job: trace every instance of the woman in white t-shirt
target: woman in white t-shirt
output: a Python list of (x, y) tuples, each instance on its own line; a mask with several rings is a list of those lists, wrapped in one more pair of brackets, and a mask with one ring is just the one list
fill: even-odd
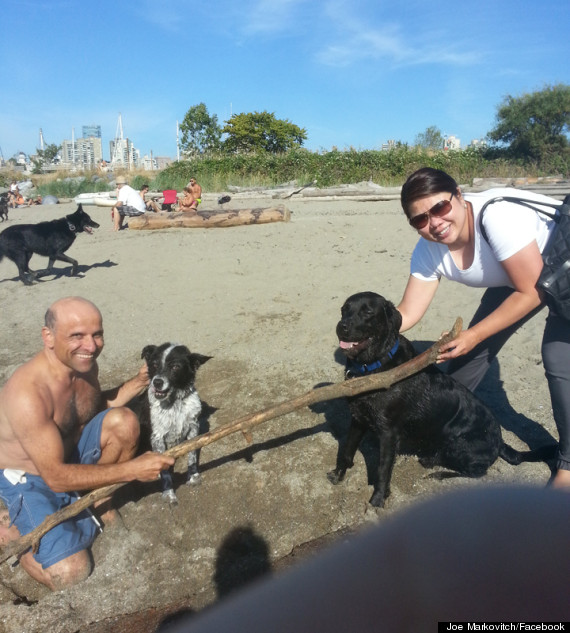
[[(412, 255), (410, 277), (398, 309), (402, 316), (401, 332), (409, 329), (422, 318), (434, 297), (441, 276), (468, 286), (486, 288), (479, 307), (468, 328), (442, 348), (438, 361), (451, 360), (449, 373), (472, 390), (476, 388), (504, 343), (522, 324), (543, 307), (536, 284), (542, 269), (541, 253), (553, 228), (554, 222), (530, 209), (504, 201), (490, 205), (485, 211), (484, 224), (488, 241), (482, 237), (478, 220), (480, 210), (487, 200), (502, 195), (518, 196), (540, 202), (558, 202), (545, 196), (525, 191), (493, 189), (480, 193), (463, 195), (455, 180), (444, 171), (423, 167), (410, 176), (402, 188), (401, 201), (409, 222), (419, 233), (420, 239)], [(553, 486), (570, 488), (570, 342), (570, 323), (550, 310), (547, 320), (542, 345), (542, 354), (552, 402), (554, 419), (559, 433), (558, 470), (552, 482)]]

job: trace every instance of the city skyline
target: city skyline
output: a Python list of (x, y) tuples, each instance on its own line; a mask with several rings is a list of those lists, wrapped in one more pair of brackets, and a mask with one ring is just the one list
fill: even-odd
[(15, 86), (0, 105), (0, 147), (6, 159), (21, 150), (29, 154), (38, 148), (40, 127), (47, 143), (60, 143), (83, 125), (100, 124), (105, 148), (114, 136), (118, 112), (123, 115), (124, 133), (145, 154), (176, 156), (176, 121), (182, 121), (189, 108), (203, 102), (222, 125), (233, 114), (266, 110), (307, 130), (306, 149), (379, 149), (390, 139), (410, 144), (431, 125), (462, 140), (462, 145), (484, 137), (494, 126), (496, 111), (507, 94), (515, 97), (559, 83), (570, 83), (568, 27), (570, 20), (567, 0), (546, 0), (541, 4), (516, 0), (483, 0), (474, 7), (446, 0), (397, 2), (393, 0), (246, 0), (238, 5), (227, 0), (198, 3), (187, 0), (131, 0), (77, 5), (66, 0), (5, 0), (4, 15), (11, 28), (4, 33), (0, 48), (7, 62), (0, 71), (4, 86)]
[[(59, 149), (59, 160), (62, 165), (71, 165), (86, 169), (91, 169), (101, 160), (109, 163), (113, 161), (114, 148), (119, 137), (113, 137), (106, 141), (101, 126), (97, 124), (80, 125), (82, 131), (79, 137), (75, 134), (75, 126), (71, 131), (70, 136), (58, 142), (46, 140), (42, 127), (38, 131), (38, 141), (37, 148), (30, 152), (20, 149), (10, 156), (4, 155), (0, 156), (5, 162), (12, 159), (22, 161), (24, 155), (28, 162), (36, 155), (38, 150), (50, 144), (58, 145)], [(172, 156), (161, 156), (153, 153), (147, 154), (142, 154), (134, 141), (123, 135), (122, 139), (125, 143), (125, 149), (120, 153), (128, 155), (132, 154), (134, 158), (131, 162), (137, 166), (146, 162), (155, 162), (153, 169), (157, 169), (156, 160), (164, 166), (177, 158), (176, 154)], [(98, 145), (93, 146), (92, 140), (99, 141)], [(92, 130), (98, 130), (94, 135)]]
[[(73, 127), (70, 137), (64, 139), (58, 143), (52, 143), (59, 148), (54, 164), (62, 167), (84, 169), (89, 170), (98, 167), (100, 163), (116, 163), (120, 166), (141, 167), (148, 169), (156, 169), (167, 166), (175, 158), (168, 156), (142, 155), (132, 140), (124, 136), (122, 129), (121, 114), (119, 120), (116, 135), (120, 127), (121, 134), (112, 138), (105, 144), (101, 125), (93, 123), (81, 126), (81, 136), (77, 137)], [(30, 164), (37, 155), (37, 151), (28, 153), (23, 150), (20, 150), (10, 157), (3, 156), (4, 161), (14, 159), (19, 164)], [(50, 143), (45, 140), (42, 128), (40, 128), (38, 149), (45, 149)], [(107, 144), (108, 149), (106, 154), (104, 148)]]

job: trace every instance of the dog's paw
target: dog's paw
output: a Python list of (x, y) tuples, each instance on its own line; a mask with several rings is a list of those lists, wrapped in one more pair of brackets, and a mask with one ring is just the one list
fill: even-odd
[(162, 498), (168, 501), (168, 502), (171, 506), (175, 506), (178, 505), (178, 500), (173, 490), (169, 489), (162, 492)]
[(345, 476), (345, 472), (334, 470), (327, 472), (327, 477), (330, 482), (334, 485), (340, 484), (339, 483), (343, 480)]
[(186, 483), (187, 485), (196, 486), (201, 484), (201, 474), (197, 472), (195, 473), (189, 473), (188, 476)]
[(379, 491), (373, 494), (369, 502), (370, 505), (374, 507), (379, 509), (384, 507), (386, 498), (390, 495), (388, 490), (386, 493)]

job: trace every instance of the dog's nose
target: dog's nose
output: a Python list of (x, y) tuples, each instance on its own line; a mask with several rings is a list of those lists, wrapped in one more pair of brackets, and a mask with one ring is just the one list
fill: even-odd
[(342, 320), (338, 323), (337, 328), (337, 334), (341, 336), (341, 338), (347, 334), (349, 325), (347, 321), (346, 320)]
[(159, 391), (163, 389), (164, 383), (163, 379), (159, 378), (154, 378), (152, 382), (155, 389), (159, 390)]

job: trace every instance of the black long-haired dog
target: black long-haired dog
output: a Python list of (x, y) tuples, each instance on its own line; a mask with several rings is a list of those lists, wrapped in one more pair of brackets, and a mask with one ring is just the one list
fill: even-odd
[(19, 276), (22, 282), (30, 286), (40, 273), (29, 270), (29, 261), (34, 253), (44, 256), (49, 257), (48, 268), (42, 274), (53, 272), (53, 265), (57, 260), (72, 264), (72, 275), (77, 274), (78, 262), (74, 259), (64, 254), (71, 246), (80, 232), (92, 233), (94, 228), (101, 226), (96, 222), (78, 205), (77, 211), (60, 219), (40, 222), (36, 224), (25, 224), (13, 225), (4, 230), (0, 235), (0, 261), (4, 256), (12, 260), (18, 268)]
[[(430, 366), (384, 390), (370, 392), (350, 397), (351, 423), (347, 439), (339, 452), (336, 468), (327, 475), (333, 485), (342, 481), (348, 468), (352, 467), (355, 453), (367, 430), (372, 429), (378, 437), (380, 449), (380, 460), (373, 494), (370, 503), (381, 508), (390, 493), (390, 482), (395, 458), (398, 453), (417, 455), (424, 467), (441, 466), (468, 477), (482, 477), (499, 456), (514, 466), (524, 461), (539, 461), (552, 457), (555, 447), (549, 446), (533, 451), (519, 452), (503, 442), (500, 426), (490, 410), (465, 387), (434, 367)], [(380, 295), (372, 292), (362, 292), (348, 298), (341, 309), (341, 319), (336, 329), (342, 350), (347, 358), (347, 378), (385, 371), (401, 364), (416, 356), (413, 346), (399, 331), (402, 317), (393, 304)]]

